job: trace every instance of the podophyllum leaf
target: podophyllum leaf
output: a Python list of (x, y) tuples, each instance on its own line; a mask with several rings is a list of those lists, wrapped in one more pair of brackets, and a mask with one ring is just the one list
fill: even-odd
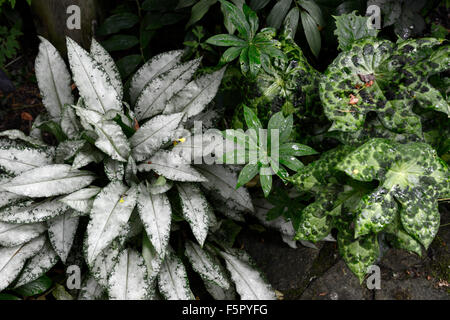
[(120, 239), (115, 239), (103, 250), (101, 252), (90, 267), (91, 274), (98, 283), (104, 288), (108, 288), (108, 278), (115, 264), (117, 263), (119, 255), (121, 251), (121, 243)]
[(35, 148), (20, 142), (13, 140), (0, 139), (0, 169), (5, 171), (10, 174), (17, 175), (30, 170), (47, 165), (52, 163), (54, 159), (54, 153), (52, 149), (48, 148)]
[(151, 295), (151, 288), (148, 280), (146, 267), (143, 259), (138, 252), (132, 249), (126, 249), (121, 252), (108, 280), (109, 287), (108, 294), (110, 299), (117, 300), (147, 300)]
[(93, 38), (92, 39), (90, 50), (90, 56), (96, 60), (104, 69), (108, 75), (112, 86), (115, 88), (118, 94), (118, 99), (121, 101), (123, 97), (123, 90), (122, 81), (117, 67), (109, 53)]
[(87, 108), (102, 113), (112, 109), (118, 111), (122, 111), (122, 104), (121, 99), (114, 86), (111, 79), (101, 64), (96, 61), (82, 48), (74, 41), (67, 37), (67, 42), (68, 56), (71, 70), (73, 74), (73, 78), (76, 84), (81, 96), (84, 100)]
[(243, 208), (252, 211), (254, 210), (249, 192), (244, 188), (235, 189), (238, 182), (237, 174), (227, 166), (221, 165), (198, 165), (196, 167), (201, 174), (208, 180), (202, 183), (202, 186), (208, 190), (221, 196), (225, 201), (234, 201)]
[(106, 293), (104, 288), (97, 282), (93, 276), (88, 276), (84, 282), (83, 283), (79, 293), (78, 300), (105, 300)]
[(336, 23), (336, 28), (334, 32), (338, 39), (339, 45), (339, 49), (344, 50), (349, 50), (355, 41), (366, 37), (376, 37), (379, 31), (374, 28), (368, 28), (367, 23), (370, 17), (365, 17), (356, 15), (354, 11), (352, 13), (340, 15), (341, 16), (334, 16)]
[(100, 192), (101, 188), (93, 186), (83, 189), (79, 190), (64, 197), (58, 200), (62, 202), (71, 208), (77, 211), (85, 214), (89, 214), (91, 210), (94, 201), (94, 197)]
[(44, 223), (26, 224), (12, 224), (8, 223), (0, 222), (0, 246), (7, 247), (12, 247), (20, 245), (26, 243), (35, 238), (47, 230), (47, 228)]
[(172, 114), (176, 112), (183, 112), (185, 116), (185, 119), (192, 117), (200, 113), (212, 100), (215, 96), (217, 92), (223, 77), (226, 67), (212, 73), (204, 75), (190, 82), (180, 91), (169, 100), (164, 110), (163, 114)]
[(23, 201), (15, 203), (5, 207), (0, 210), (0, 221), (19, 224), (20, 223), (33, 223), (42, 222), (47, 220), (58, 216), (64, 213), (68, 208), (66, 205), (56, 200), (48, 200), (41, 202), (34, 202), (31, 200), (23, 200)]
[(152, 157), (145, 162), (138, 165), (138, 171), (148, 171), (152, 170), (161, 175), (171, 180), (177, 181), (188, 182), (202, 182), (207, 180), (203, 176), (192, 167), (180, 156), (170, 151), (160, 150)]
[(162, 263), (160, 271), (158, 275), (158, 283), (159, 289), (162, 295), (168, 300), (193, 300), (194, 298), (189, 286), (189, 282), (185, 268), (183, 264), (179, 258), (170, 250), (166, 255), (166, 257)]
[(67, 106), (63, 108), (63, 109), (61, 117), (61, 128), (64, 134), (70, 139), (75, 139), (78, 135), (82, 129), (82, 127), (79, 121), (76, 117), (76, 115), (74, 110), (71, 106)]
[(104, 167), (105, 173), (110, 181), (114, 181), (117, 180), (122, 181), (124, 176), (124, 164), (121, 162), (111, 159), (107, 159), (104, 164)]
[(134, 75), (130, 83), (130, 94), (131, 102), (134, 104), (138, 97), (141, 93), (145, 86), (154, 78), (162, 74), (171, 69), (180, 62), (183, 52), (182, 50), (176, 50), (159, 54), (154, 57), (144, 64)]
[(137, 99), (135, 107), (136, 118), (140, 121), (146, 119), (162, 112), (164, 109), (168, 100), (174, 96), (178, 92), (185, 87), (199, 66), (200, 62), (200, 59), (195, 59), (182, 64), (179, 64), (163, 74), (159, 75), (148, 82)]
[(175, 129), (177, 129), (180, 122), (184, 115), (183, 113), (177, 113), (173, 114), (156, 116), (142, 126), (130, 139), (130, 143), (132, 150), (132, 154), (136, 161), (141, 161), (151, 156), (164, 144), (168, 142), (172, 139)]
[(39, 251), (39, 252), (26, 263), (15, 283), (15, 287), (19, 287), (33, 281), (37, 279), (43, 275), (53, 267), (59, 260), (59, 258), (57, 254), (54, 250), (49, 241), (46, 241), (42, 248)]
[(182, 213), (184, 217), (188, 222), (195, 237), (201, 246), (203, 245), (208, 233), (209, 221), (209, 213), (212, 209), (198, 187), (195, 184), (189, 183), (176, 184), (180, 197), (181, 201)]
[(31, 136), (27, 136), (26, 134), (19, 130), (15, 129), (10, 129), (12, 130), (7, 130), (0, 132), (0, 137), (6, 137), (11, 140), (20, 140), (24, 142), (28, 143), (35, 147), (48, 147), (46, 143), (42, 141)]
[(231, 276), (236, 285), (236, 289), (242, 300), (276, 300), (275, 292), (267, 282), (262, 277), (260, 273), (256, 270), (247, 262), (229, 253), (221, 252), (220, 254), (225, 260), (227, 268), (231, 274)]
[(63, 214), (47, 222), (48, 228), (48, 233), (50, 241), (54, 249), (60, 257), (62, 262), (65, 263), (71, 249), (79, 221), (79, 217), (72, 217), (72, 209), (70, 209)]
[(341, 255), (349, 268), (359, 279), (361, 284), (364, 279), (369, 267), (375, 263), (379, 255), (379, 246), (377, 236), (373, 234), (361, 237), (356, 240), (353, 237), (352, 232), (343, 233), (342, 231), (338, 233), (338, 247)]
[(190, 241), (185, 244), (185, 255), (189, 260), (191, 264), (193, 269), (201, 276), (204, 282), (211, 282), (214, 284), (219, 286), (225, 290), (230, 289), (230, 284), (225, 273), (224, 272), (217, 259), (212, 257), (211, 255), (196, 244)]
[(150, 193), (145, 184), (141, 183), (139, 187), (139, 195), (137, 205), (137, 209), (148, 237), (157, 253), (161, 256), (162, 260), (165, 255), (170, 236), (170, 231), (172, 215), (172, 212), (169, 200), (165, 194), (154, 194)]
[(94, 201), (92, 210), (90, 215), (91, 219), (87, 228), (86, 249), (86, 257), (88, 264), (92, 265), (99, 254), (104, 249), (118, 236), (127, 223), (136, 204), (137, 194), (137, 187), (128, 188), (121, 181), (114, 181), (107, 185), (96, 197)]
[(302, 210), (298, 229), (294, 240), (308, 240), (314, 242), (320, 241), (330, 233), (332, 227), (332, 223), (331, 218), (327, 213), (326, 203), (327, 199), (320, 201), (316, 200), (316, 201), (312, 203)]
[(26, 260), (32, 257), (40, 251), (43, 246), (45, 242), (45, 236), (43, 235), (25, 244), (13, 247), (4, 247), (0, 248), (0, 291), (1, 291), (8, 287), (12, 282), (18, 275), (22, 269), (25, 264)]
[(71, 90), (71, 77), (64, 61), (54, 46), (44, 38), (39, 36), (41, 42), (39, 46), (39, 52), (35, 61), (35, 68), (36, 76), (45, 108), (54, 119), (59, 119), (63, 112), (64, 104), (74, 104), (74, 99)]
[(72, 169), (70, 165), (60, 164), (56, 164), (54, 165), (48, 165), (27, 171), (21, 174), (2, 186), (4, 190), (17, 194), (32, 197), (48, 197), (58, 195), (71, 193), (87, 186), (96, 178), (91, 172)]

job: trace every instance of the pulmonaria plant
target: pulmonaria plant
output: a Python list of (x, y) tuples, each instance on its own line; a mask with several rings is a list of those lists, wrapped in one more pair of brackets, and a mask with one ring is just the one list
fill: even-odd
[[(210, 191), (223, 203), (237, 216), (253, 209), (246, 189), (234, 190), (238, 178), (231, 168), (216, 164), (194, 166), (183, 155), (181, 145), (192, 137), (188, 122), (195, 120), (214, 97), (221, 82), (224, 69), (191, 80), (200, 63), (199, 59), (181, 62), (182, 51), (164, 52), (149, 61), (132, 77), (129, 94), (130, 105), (124, 101), (124, 90), (116, 65), (107, 52), (94, 39), (89, 53), (68, 37), (67, 44), (70, 69), (80, 96), (76, 105), (71, 86), (72, 78), (62, 58), (48, 41), (42, 38), (35, 69), (44, 104), (49, 114), (48, 119), (37, 124), (30, 137), (15, 130), (0, 133), (0, 167), (2, 171), (0, 190), (0, 290), (22, 287), (41, 277), (60, 260), (64, 263), (74, 251), (80, 250), (88, 269), (79, 295), (80, 299), (108, 298), (113, 299), (194, 299), (183, 260), (187, 260), (203, 280), (209, 293), (216, 299), (235, 299), (236, 291), (243, 299), (275, 299), (274, 293), (245, 253), (222, 244), (215, 235), (224, 220), (216, 217), (202, 190)], [(60, 143), (55, 147), (47, 145), (40, 139), (42, 130), (54, 132)], [(77, 232), (84, 238), (82, 249), (72, 245)]]

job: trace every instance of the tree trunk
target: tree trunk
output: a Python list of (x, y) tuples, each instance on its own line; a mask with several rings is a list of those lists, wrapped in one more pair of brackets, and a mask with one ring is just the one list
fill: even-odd
[[(74, 40), (86, 49), (90, 47), (91, 39), (98, 21), (103, 20), (107, 3), (105, 0), (33, 0), (31, 4), (31, 8), (36, 29), (38, 35), (45, 37), (48, 40), (65, 56), (67, 51), (65, 37), (68, 36)], [(80, 21), (81, 28), (70, 30), (67, 25), (67, 20), (71, 17), (72, 13), (67, 13), (67, 8), (72, 5), (77, 5), (80, 9)]]

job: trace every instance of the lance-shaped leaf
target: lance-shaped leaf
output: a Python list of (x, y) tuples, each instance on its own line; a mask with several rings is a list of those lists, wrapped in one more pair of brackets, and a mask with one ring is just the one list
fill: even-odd
[(158, 275), (158, 282), (159, 290), (164, 297), (168, 300), (193, 300), (194, 298), (189, 286), (189, 282), (185, 267), (180, 259), (170, 250), (166, 255), (161, 267), (160, 272)]
[(25, 244), (13, 247), (4, 247), (0, 248), (0, 292), (9, 286), (12, 282), (18, 275), (22, 269), (25, 264), (26, 260), (32, 257), (40, 251), (43, 246), (45, 242), (45, 236), (43, 235)]
[(209, 181), (202, 182), (202, 186), (210, 191), (220, 195), (225, 201), (233, 201), (243, 208), (252, 211), (254, 210), (251, 199), (247, 189), (241, 188), (236, 189), (237, 181), (237, 174), (233, 170), (226, 166), (220, 165), (199, 165), (195, 168)]
[[(384, 225), (392, 220), (392, 200), (385, 197), (393, 197), (402, 204), (401, 213), (401, 220), (406, 231), (412, 236), (418, 240), (427, 248), (436, 234), (439, 226), (439, 214), (437, 210), (437, 197), (450, 185), (450, 176), (447, 165), (437, 157), (436, 151), (427, 144), (418, 142), (403, 144), (396, 143), (392, 141), (376, 138), (369, 141), (348, 155), (338, 164), (337, 168), (345, 172), (354, 179), (365, 181), (376, 179), (380, 181), (380, 187), (386, 190), (383, 194), (385, 199), (380, 199), (380, 193), (372, 196), (383, 206), (383, 210), (376, 213), (383, 215)], [(377, 224), (381, 221), (379, 217), (374, 219), (375, 224), (365, 221), (364, 228), (371, 230), (378, 230), (381, 226)]]
[(79, 221), (79, 217), (72, 217), (72, 210), (70, 209), (63, 214), (54, 219), (47, 222), (48, 226), (48, 232), (50, 241), (54, 249), (60, 257), (62, 262), (65, 263), (71, 249)]
[(118, 98), (121, 102), (123, 95), (123, 89), (121, 77), (117, 67), (109, 53), (93, 38), (92, 39), (90, 50), (90, 54), (104, 69), (108, 75), (112, 85), (118, 93)]
[(102, 161), (104, 159), (105, 155), (101, 152), (91, 146), (91, 145), (87, 144), (84, 148), (75, 155), (72, 166), (73, 169), (78, 169), (87, 165), (93, 162), (98, 163)]
[(41, 41), (38, 54), (35, 61), (35, 67), (36, 77), (43, 101), (44, 106), (51, 116), (52, 118), (59, 119), (62, 115), (65, 104), (74, 104), (71, 87), (71, 77), (63, 59), (53, 45), (43, 37), (39, 37)]
[(82, 128), (82, 127), (79, 121), (76, 117), (76, 115), (74, 109), (70, 106), (65, 106), (62, 113), (61, 120), (61, 128), (63, 132), (67, 137), (71, 139), (75, 139), (76, 137), (80, 132)]
[(168, 71), (154, 78), (149, 82), (145, 86), (137, 100), (135, 107), (136, 118), (140, 121), (149, 118), (157, 114), (161, 113), (164, 109), (168, 100), (171, 98), (187, 84), (198, 67), (200, 63), (200, 59), (196, 59), (182, 64), (177, 65)]
[(48, 147), (48, 145), (44, 142), (31, 136), (27, 136), (26, 134), (19, 130), (15, 129), (10, 129), (12, 130), (7, 130), (0, 132), (0, 137), (5, 137), (11, 140), (19, 140), (27, 143), (33, 146), (34, 147)]
[(151, 295), (151, 287), (148, 281), (145, 263), (142, 257), (139, 253), (132, 249), (126, 249), (121, 252), (108, 280), (109, 288), (108, 293), (110, 299), (117, 300), (147, 300)]
[(91, 172), (72, 169), (70, 165), (60, 164), (55, 164), (53, 165), (48, 165), (27, 171), (21, 174), (2, 186), (4, 190), (20, 195), (31, 197), (47, 197), (71, 193), (87, 186), (96, 178)]
[(73, 77), (81, 96), (84, 100), (87, 108), (103, 114), (110, 110), (122, 111), (122, 105), (121, 98), (117, 92), (109, 76), (101, 64), (96, 61), (81, 47), (77, 43), (71, 39), (67, 38), (68, 57)]
[(181, 112), (185, 114), (185, 119), (192, 117), (200, 113), (215, 96), (222, 80), (226, 68), (221, 69), (212, 73), (204, 75), (190, 82), (180, 91), (169, 100), (164, 110), (163, 114), (173, 114), (171, 113)]
[(105, 289), (97, 282), (93, 276), (88, 276), (83, 283), (78, 296), (78, 300), (105, 300), (106, 294)]
[(149, 282), (154, 284), (154, 281), (159, 273), (163, 261), (163, 257), (157, 253), (155, 249), (151, 243), (146, 233), (143, 234), (142, 249), (142, 255), (144, 259), (147, 269)]
[(152, 157), (144, 162), (138, 165), (138, 171), (148, 171), (152, 170), (168, 179), (176, 181), (189, 182), (199, 182), (206, 181), (206, 178), (204, 177), (197, 171), (186, 162), (182, 157), (177, 154), (173, 152), (164, 150), (160, 150)]
[(67, 160), (71, 158), (82, 149), (86, 142), (85, 140), (68, 140), (61, 142), (56, 149), (56, 156), (55, 161), (58, 163), (63, 163)]
[(31, 200), (23, 200), (23, 201), (15, 203), (5, 207), (0, 210), (0, 221), (19, 224), (20, 223), (34, 223), (46, 221), (49, 219), (56, 217), (64, 213), (68, 208), (66, 205), (56, 200), (47, 200), (40, 202), (34, 202)]
[(59, 261), (58, 255), (54, 250), (49, 241), (46, 241), (43, 246), (36, 255), (27, 262), (21, 273), (17, 279), (15, 286), (16, 288), (33, 281), (44, 275), (48, 271)]
[(99, 137), (96, 141), (95, 144), (98, 148), (104, 152), (109, 155), (115, 160), (123, 162), (127, 162), (129, 156), (131, 151), (127, 138), (119, 125), (112, 121), (103, 120), (95, 125), (95, 130)]
[(209, 217), (211, 209), (206, 199), (199, 188), (195, 184), (189, 183), (181, 183), (176, 185), (180, 196), (183, 216), (190, 225), (192, 231), (195, 237), (201, 246), (203, 245), (208, 233), (209, 223)]
[(185, 254), (189, 260), (193, 268), (202, 278), (205, 283), (210, 282), (226, 290), (230, 288), (230, 284), (225, 273), (220, 264), (218, 260), (200, 247), (196, 244), (190, 241), (188, 241), (185, 246)]
[(112, 181), (119, 180), (119, 181), (123, 180), (124, 174), (125, 173), (124, 164), (118, 161), (111, 159), (107, 159), (104, 163), (104, 167), (105, 173), (109, 180)]
[(92, 275), (95, 279), (102, 287), (107, 288), (108, 286), (108, 278), (114, 265), (117, 263), (119, 255), (121, 251), (121, 247), (120, 240), (116, 239), (102, 251), (97, 257), (94, 262), (90, 267), (90, 271)]
[(99, 254), (104, 249), (117, 237), (126, 225), (134, 208), (136, 203), (137, 193), (136, 187), (128, 188), (122, 182), (114, 181), (105, 187), (97, 196), (94, 201), (92, 210), (90, 215), (91, 219), (87, 228), (86, 249), (86, 257), (88, 264), (92, 265)]
[(148, 83), (154, 78), (162, 74), (171, 69), (180, 62), (182, 57), (183, 51), (181, 50), (176, 50), (159, 54), (154, 57), (148, 61), (134, 74), (130, 83), (130, 94), (131, 102), (134, 104), (136, 100), (146, 85)]
[(54, 154), (51, 149), (43, 148), (36, 148), (20, 142), (12, 140), (0, 139), (0, 169), (5, 171), (10, 174), (17, 175), (29, 170), (44, 166), (52, 163), (54, 158)]
[(327, 205), (329, 205), (328, 199), (321, 198), (315, 201), (302, 210), (298, 229), (294, 240), (307, 240), (315, 242), (320, 241), (324, 238), (330, 233), (332, 226), (331, 217), (327, 215)]
[(130, 142), (133, 157), (137, 161), (141, 161), (151, 156), (164, 144), (168, 142), (172, 139), (175, 129), (177, 129), (180, 122), (183, 117), (183, 113), (177, 113), (169, 115), (164, 115), (156, 116), (146, 123), (131, 137)]
[(225, 259), (227, 269), (231, 272), (231, 276), (236, 285), (236, 289), (242, 300), (276, 300), (275, 292), (267, 282), (262, 278), (261, 274), (250, 265), (249, 262), (239, 258), (229, 253), (221, 252), (221, 256)]
[(170, 235), (170, 229), (172, 216), (172, 212), (169, 200), (165, 194), (154, 194), (150, 193), (145, 184), (141, 183), (138, 190), (140, 190), (137, 205), (138, 211), (148, 237), (156, 251), (162, 258), (165, 256)]
[(85, 214), (89, 214), (92, 208), (95, 196), (100, 192), (101, 188), (92, 186), (91, 187), (79, 190), (64, 197), (59, 199), (59, 200), (71, 208), (81, 213)]
[(12, 224), (8, 223), (0, 222), (0, 246), (9, 247), (20, 245), (26, 243), (35, 238), (47, 230), (47, 228), (44, 223), (26, 224)]

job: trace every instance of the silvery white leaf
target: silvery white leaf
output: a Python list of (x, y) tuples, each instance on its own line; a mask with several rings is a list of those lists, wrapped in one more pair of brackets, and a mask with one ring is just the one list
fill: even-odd
[(147, 189), (145, 183), (141, 183), (139, 187), (139, 195), (137, 205), (137, 209), (148, 237), (158, 254), (163, 258), (165, 255), (167, 246), (169, 241), (172, 212), (169, 200), (165, 194), (160, 194), (152, 195)]
[(0, 210), (0, 221), (10, 223), (33, 223), (42, 222), (58, 216), (64, 213), (68, 208), (66, 205), (56, 200), (46, 200), (42, 202), (37, 203), (30, 200), (23, 200), (23, 201), (12, 204), (8, 206), (4, 207)]
[(182, 64), (177, 65), (166, 72), (154, 78), (149, 82), (146, 85), (137, 99), (135, 107), (136, 118), (140, 121), (149, 118), (162, 112), (164, 109), (168, 100), (179, 91), (187, 84), (198, 67), (200, 63), (200, 59), (195, 59)]
[(286, 234), (281, 234), (282, 240), (284, 242), (290, 246), (291, 248), (296, 249), (297, 249), (297, 245), (296, 240), (295, 240), (290, 236), (284, 235)]
[(213, 283), (209, 282), (204, 282), (205, 286), (206, 289), (215, 300), (236, 300), (236, 293), (234, 287), (232, 286), (231, 285), (229, 289), (225, 290), (219, 286)]
[(202, 247), (208, 233), (209, 225), (209, 211), (212, 210), (202, 192), (195, 184), (189, 183), (176, 184), (180, 197), (183, 216), (190, 225), (191, 228), (195, 237)]
[(93, 186), (83, 189), (79, 190), (64, 197), (58, 200), (62, 202), (71, 208), (77, 211), (85, 214), (89, 214), (93, 206), (94, 198), (101, 190), (101, 188)]
[(226, 68), (223, 68), (210, 74), (206, 74), (188, 83), (182, 90), (177, 93), (168, 101), (163, 113), (166, 114), (172, 114), (177, 112), (181, 112), (185, 115), (184, 119), (187, 119), (200, 113), (215, 96), (219, 87)]
[(71, 92), (71, 77), (64, 61), (54, 46), (44, 38), (39, 36), (41, 42), (39, 46), (39, 52), (35, 61), (35, 67), (36, 77), (43, 101), (44, 106), (53, 119), (59, 119), (63, 112), (64, 104), (74, 104), (74, 99)]
[[(16, 204), (22, 202), (27, 199), (25, 197), (8, 192), (5, 191), (0, 191), (0, 205), (0, 209), (3, 209), (3, 207)], [(1, 190), (1, 183), (0, 185), (0, 190)]]
[(142, 255), (146, 265), (147, 269), (149, 282), (153, 283), (159, 273), (163, 260), (162, 256), (158, 254), (152, 245), (147, 235), (145, 233), (143, 237), (142, 248)]
[(90, 215), (91, 219), (87, 228), (86, 248), (87, 252), (86, 259), (89, 265), (92, 265), (99, 253), (105, 248), (120, 234), (121, 230), (125, 227), (136, 204), (137, 192), (137, 187), (129, 188), (119, 181), (114, 181), (107, 185), (96, 197), (94, 201), (92, 210)]
[(69, 209), (63, 214), (47, 222), (48, 228), (48, 233), (50, 241), (54, 249), (60, 257), (62, 262), (65, 263), (71, 249), (78, 225), (79, 221), (79, 217), (72, 217), (71, 214), (73, 210)]
[(138, 165), (138, 171), (148, 171), (152, 170), (161, 175), (171, 180), (178, 181), (201, 182), (207, 180), (192, 167), (180, 156), (170, 151), (160, 150), (154, 156), (142, 163)]
[(0, 291), (2, 291), (9, 286), (18, 275), (22, 269), (25, 264), (26, 260), (32, 257), (40, 251), (43, 246), (45, 242), (45, 236), (43, 235), (27, 243), (13, 247), (0, 247)]
[(176, 50), (162, 53), (154, 57), (145, 63), (133, 76), (131, 80), (130, 87), (130, 94), (131, 102), (134, 104), (144, 88), (149, 81), (172, 68), (180, 62), (183, 52), (182, 50)]
[(230, 271), (232, 278), (236, 285), (236, 289), (242, 300), (276, 300), (275, 292), (267, 282), (262, 277), (258, 271), (253, 268), (249, 263), (229, 253), (221, 252), (221, 256), (225, 259), (227, 269)]
[(67, 37), (67, 45), (68, 57), (73, 78), (81, 96), (84, 100), (87, 108), (102, 113), (103, 113), (111, 109), (122, 111), (122, 103), (119, 95), (114, 87), (110, 77), (100, 63), (96, 61), (81, 47), (74, 41)]
[(58, 146), (56, 150), (56, 162), (61, 163), (73, 157), (84, 146), (86, 142), (85, 140), (68, 140), (61, 142)]
[(47, 165), (52, 163), (54, 159), (54, 153), (52, 149), (44, 148), (35, 148), (14, 140), (0, 139), (0, 169), (5, 171), (10, 174), (17, 175), (27, 171)]
[(323, 239), (321, 240), (331, 242), (336, 242), (336, 240), (331, 234), (331, 233), (328, 235)]
[(156, 116), (142, 126), (130, 139), (130, 143), (132, 150), (132, 154), (136, 161), (141, 161), (151, 156), (164, 144), (172, 140), (173, 132), (178, 126), (183, 116), (181, 112), (176, 114)]
[(148, 280), (146, 267), (143, 259), (138, 252), (132, 249), (126, 249), (121, 252), (108, 280), (109, 288), (108, 293), (111, 300), (144, 300), (149, 299), (152, 295), (152, 289)]
[[(311, 242), (303, 240), (299, 240), (302, 245), (309, 248), (313, 249), (318, 250), (317, 246)], [(286, 237), (286, 235), (282, 235), (282, 238)]]
[(16, 288), (26, 284), (33, 281), (37, 279), (43, 275), (53, 267), (59, 260), (57, 253), (53, 249), (49, 241), (46, 241), (42, 248), (37, 254), (26, 263), (24, 267), (15, 284)]
[(113, 181), (117, 180), (122, 181), (124, 176), (124, 164), (118, 161), (108, 158), (104, 163), (104, 167), (105, 173), (109, 180)]
[(209, 180), (201, 183), (203, 187), (210, 191), (220, 195), (225, 201), (234, 201), (242, 207), (250, 212), (254, 211), (250, 195), (247, 190), (248, 189), (242, 187), (238, 189), (236, 189), (238, 178), (236, 173), (226, 166), (222, 165), (200, 165), (195, 167), (202, 175)]
[(2, 186), (4, 190), (20, 195), (31, 197), (47, 197), (71, 193), (87, 186), (96, 178), (91, 172), (72, 169), (70, 165), (62, 164), (55, 164), (53, 165), (47, 165), (27, 171), (21, 174)]
[(26, 243), (35, 238), (47, 230), (47, 228), (44, 223), (26, 224), (12, 224), (8, 223), (0, 222), (0, 246), (9, 247), (20, 245)]
[(160, 272), (158, 276), (158, 283), (159, 289), (162, 295), (168, 300), (193, 300), (194, 298), (189, 286), (189, 281), (187, 275), (186, 270), (183, 264), (179, 258), (170, 250), (167, 254), (162, 264)]
[(117, 91), (119, 100), (121, 101), (123, 97), (123, 89), (121, 77), (117, 67), (114, 61), (108, 52), (93, 38), (92, 39), (90, 50), (90, 55), (99, 63), (100, 63), (108, 75), (112, 85), (115, 89)]
[(230, 283), (227, 278), (227, 277), (218, 260), (205, 251), (198, 245), (190, 241), (185, 244), (185, 255), (189, 260), (192, 266), (193, 270), (197, 272), (201, 277), (205, 283), (210, 282), (215, 284), (226, 290), (230, 288)]
[(70, 106), (66, 106), (63, 110), (61, 118), (61, 128), (64, 133), (71, 139), (73, 139), (81, 132), (82, 128), (82, 127), (76, 116), (74, 109)]
[(108, 286), (108, 282), (107, 280), (116, 262), (117, 264), (118, 257), (121, 251), (121, 246), (120, 242), (117, 238), (109, 245), (99, 254), (90, 268), (91, 274), (94, 278), (102, 287), (107, 288)]
[(126, 163), (131, 151), (127, 138), (119, 125), (112, 121), (104, 121), (106, 120), (100, 122), (95, 125), (95, 130), (99, 137), (95, 143), (96, 146), (101, 150), (112, 157), (114, 159)]
[(105, 300), (106, 294), (105, 289), (97, 282), (93, 276), (88, 276), (83, 283), (79, 293), (78, 300)]
[(127, 224), (119, 236), (119, 238), (122, 244), (124, 244), (130, 239), (137, 236), (142, 236), (142, 232), (144, 231), (144, 227), (137, 210), (133, 210), (133, 211)]
[(16, 129), (10, 129), (12, 130), (7, 130), (0, 132), (0, 137), (6, 137), (11, 140), (20, 140), (29, 144), (30, 144), (35, 147), (48, 147), (44, 142), (39, 139), (37, 139), (27, 135), (21, 131)]
[(137, 172), (137, 166), (135, 161), (133, 157), (130, 155), (128, 159), (128, 161), (125, 167), (125, 174), (124, 172), (125, 180), (129, 186), (130, 185), (133, 183), (133, 182), (138, 180), (136, 176)]
[(84, 148), (76, 154), (72, 164), (72, 168), (74, 169), (78, 169), (87, 165), (93, 162), (98, 163), (102, 161), (104, 159), (105, 155), (88, 144), (86, 144)]

